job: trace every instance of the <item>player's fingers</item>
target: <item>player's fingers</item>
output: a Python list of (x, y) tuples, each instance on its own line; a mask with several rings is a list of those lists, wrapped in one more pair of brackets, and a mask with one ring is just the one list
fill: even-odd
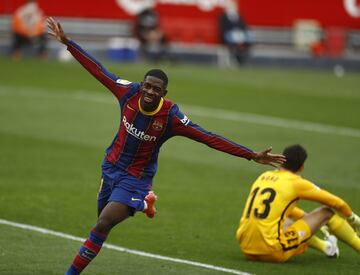
[(282, 164), (286, 162), (286, 159), (282, 158), (275, 158), (276, 162)]
[(56, 26), (55, 24), (50, 22), (49, 24), (48, 22), (48, 26), (50, 30), (51, 29), (54, 33), (55, 32), (57, 31)]
[(52, 36), (56, 37), (56, 34), (54, 32), (50, 31), (47, 32), (47, 33)]
[(281, 155), (276, 154), (272, 154), (271, 153), (267, 154), (267, 158), (268, 157), (272, 159), (285, 159), (285, 157)]
[(285, 156), (276, 154), (269, 154), (269, 156), (273, 159), (277, 161), (284, 162), (286, 162), (286, 160)]
[(285, 156), (280, 154), (271, 154), (271, 153), (267, 155), (278, 158), (281, 158), (285, 159)]
[(55, 22), (53, 18), (51, 17), (50, 16), (47, 20), (47, 23), (49, 27), (54, 27), (55, 26)]
[(59, 22), (58, 21), (57, 26), (58, 30), (61, 32), (62, 32), (62, 28)]
[(51, 29), (53, 29), (53, 25), (52, 22), (48, 21), (47, 22), (47, 27)]

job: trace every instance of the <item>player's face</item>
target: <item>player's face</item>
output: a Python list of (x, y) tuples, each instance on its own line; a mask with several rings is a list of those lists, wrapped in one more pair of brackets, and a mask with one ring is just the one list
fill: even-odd
[(141, 84), (141, 91), (142, 93), (140, 101), (141, 107), (146, 111), (153, 111), (157, 108), (162, 97), (165, 96), (166, 92), (163, 81), (160, 79), (153, 76), (147, 76)]

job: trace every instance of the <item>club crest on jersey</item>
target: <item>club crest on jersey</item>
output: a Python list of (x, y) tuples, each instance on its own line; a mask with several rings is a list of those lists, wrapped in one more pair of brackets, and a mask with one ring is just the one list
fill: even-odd
[(156, 119), (152, 125), (153, 129), (158, 130), (156, 131), (161, 131), (163, 128), (163, 122), (157, 120)]

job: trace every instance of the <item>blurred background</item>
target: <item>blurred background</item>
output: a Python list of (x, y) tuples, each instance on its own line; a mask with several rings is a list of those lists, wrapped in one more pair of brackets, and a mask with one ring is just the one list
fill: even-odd
[[(326, 1), (298, 0), (279, 0), (275, 1), (257, 0), (205, 0), (201, 1), (193, 0), (110, 0), (102, 1), (100, 6), (97, 2), (64, 0), (60, 2), (38, 0), (38, 5), (45, 16), (54, 16), (62, 23), (66, 33), (73, 39), (77, 41), (87, 49), (115, 61), (137, 62), (146, 59), (153, 61), (164, 59), (174, 62), (190, 62), (212, 64), (222, 67), (228, 67), (251, 64), (332, 67), (337, 65), (342, 67), (356, 70), (360, 70), (360, 3), (356, 0), (330, 0)], [(0, 5), (0, 53), (4, 55), (9, 53), (13, 44), (12, 33), (13, 26), (12, 19), (15, 12), (27, 0), (1, 0)], [(63, 60), (67, 59), (66, 52), (61, 51), (61, 45), (50, 39), (46, 45), (49, 57), (56, 57)], [(235, 21), (223, 19), (225, 13)]]

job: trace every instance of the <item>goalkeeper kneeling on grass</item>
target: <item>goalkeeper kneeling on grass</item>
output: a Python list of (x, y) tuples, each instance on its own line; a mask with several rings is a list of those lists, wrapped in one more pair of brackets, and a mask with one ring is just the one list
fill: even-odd
[[(284, 262), (292, 257), (305, 252), (308, 246), (319, 250), (331, 257), (339, 257), (339, 250), (337, 244), (337, 238), (349, 245), (359, 253), (360, 249), (360, 219), (352, 210), (347, 203), (340, 198), (322, 189), (299, 175), (303, 170), (307, 154), (304, 148), (299, 145), (293, 145), (286, 148), (283, 153), (287, 160), (279, 170), (263, 172), (253, 184), (242, 215), (236, 237), (245, 256), (249, 260), (272, 262)], [(318, 202), (324, 205), (308, 213), (296, 207), (297, 202), (301, 199)], [(314, 235), (320, 228), (325, 234), (325, 241)], [(328, 228), (330, 234), (324, 229), (324, 225)]]

